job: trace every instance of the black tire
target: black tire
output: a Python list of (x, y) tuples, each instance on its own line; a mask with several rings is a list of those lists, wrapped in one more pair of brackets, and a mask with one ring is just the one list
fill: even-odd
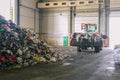
[(102, 51), (102, 47), (100, 47), (101, 52)]
[(77, 47), (77, 52), (81, 52), (82, 51), (80, 47)]
[(71, 46), (77, 46), (77, 42), (76, 39), (73, 38), (70, 43)]
[(95, 48), (95, 52), (97, 53), (100, 52), (100, 47), (98, 46), (93, 47)]

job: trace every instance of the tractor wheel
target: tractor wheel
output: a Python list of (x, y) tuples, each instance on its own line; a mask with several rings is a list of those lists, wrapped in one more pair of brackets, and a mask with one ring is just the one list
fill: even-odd
[(82, 51), (80, 47), (77, 47), (77, 52), (81, 52)]
[(96, 53), (100, 52), (100, 47), (98, 46), (93, 47), (95, 48), (95, 52), (98, 52)]

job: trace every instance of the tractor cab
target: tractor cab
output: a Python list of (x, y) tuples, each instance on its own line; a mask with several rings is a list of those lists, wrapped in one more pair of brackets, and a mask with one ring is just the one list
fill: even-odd
[(92, 24), (88, 23), (90, 24), (84, 24), (85, 30), (85, 32), (89, 33), (93, 33), (96, 32), (97, 28), (97, 25), (96, 24)]
[(95, 32), (97, 31), (97, 25), (95, 24), (84, 24), (84, 30), (83, 28), (84, 33), (80, 33), (79, 40), (77, 42), (77, 51), (80, 52), (86, 50), (90, 47), (90, 48), (95, 50), (95, 52), (100, 52), (98, 51), (102, 50), (102, 39), (99, 33)]

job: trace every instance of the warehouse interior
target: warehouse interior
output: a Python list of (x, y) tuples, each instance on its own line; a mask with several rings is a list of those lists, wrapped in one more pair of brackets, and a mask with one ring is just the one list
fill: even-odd
[[(93, 6), (93, 4), (86, 6), (88, 7), (81, 6), (83, 7), (79, 6), (76, 7), (72, 6), (76, 9), (73, 9), (74, 12), (73, 13), (74, 17), (72, 22), (71, 24), (70, 17), (70, 7), (65, 7), (64, 9), (59, 7), (55, 7), (59, 9), (55, 9), (54, 7), (50, 8), (41, 8), (37, 7), (37, 2), (44, 2), (39, 0), (33, 1), (34, 0), (29, 1), (25, 0), (26, 1), (19, 0), (20, 4), (19, 8), (20, 13), (18, 14), (17, 4), (16, 0), (8, 0), (10, 1), (6, 3), (5, 1), (0, 4), (2, 4), (1, 7), (5, 7), (4, 6), (2, 3), (6, 4), (6, 9), (0, 9), (1, 13), (1, 15), (4, 14), (4, 15), (7, 19), (11, 19), (16, 23), (22, 27), (28, 27), (33, 30), (37, 33), (39, 33), (50, 40), (52, 40), (51, 37), (55, 40), (55, 45), (63, 45), (63, 40), (62, 40), (64, 36), (68, 36), (72, 33), (76, 32), (80, 32), (81, 30), (81, 24), (84, 23), (96, 23), (98, 24), (96, 25), (101, 27), (99, 31), (100, 32), (109, 36), (110, 33), (112, 33), (111, 30), (109, 31), (108, 32), (109, 28), (107, 30), (107, 28), (105, 29), (106, 24), (105, 26), (103, 19), (105, 15), (105, 12), (103, 11), (101, 11), (100, 16), (98, 11), (99, 7), (98, 5)], [(118, 23), (116, 22), (120, 20), (115, 20), (114, 20), (116, 16), (118, 19), (119, 15), (118, 7), (119, 3), (118, 1), (112, 1), (111, 0), (110, 5), (111, 10), (109, 14), (110, 18), (109, 25), (110, 29), (112, 29), (113, 33), (114, 31), (119, 30), (115, 28), (113, 32), (113, 30), (112, 26)], [(114, 38), (113, 38), (112, 34), (111, 34), (109, 39), (111, 40), (110, 43), (111, 46), (116, 44), (120, 40), (112, 42)], [(101, 6), (101, 10), (104, 10), (104, 5), (102, 2)], [(65, 28), (63, 29), (59, 27), (63, 26), (63, 24)], [(103, 20), (100, 20), (99, 17), (102, 17)], [(6, 10), (6, 12), (6, 14), (3, 13), (2, 12), (5, 12), (4, 10)], [(27, 11), (28, 13), (27, 15), (24, 11)], [(51, 28), (51, 27), (53, 27), (52, 31)], [(47, 4), (47, 1), (43, 1), (46, 2)], [(55, 1), (56, 2), (60, 1), (58, 0), (59, 1)], [(54, 2), (53, 1), (49, 1), (52, 2)], [(20, 17), (17, 16), (19, 15)], [(92, 9), (89, 9), (90, 8)], [(20, 19), (17, 19), (18, 18)]]
[[(119, 29), (120, 13), (120, 0), (5, 0), (0, 2), (0, 40), (1, 44), (0, 45), (0, 80), (12, 80), (10, 79), (17, 80), (119, 80), (120, 68), (120, 53), (119, 55), (120, 47)], [(85, 33), (86, 28), (83, 26), (86, 24), (96, 24), (96, 29), (94, 33), (99, 33), (99, 36), (103, 35), (107, 36), (106, 40), (101, 37), (102, 43), (102, 48), (99, 49), (99, 51), (94, 50), (93, 46), (85, 50), (78, 50), (79, 44), (76, 46), (71, 45), (72, 38), (74, 33), (81, 34)], [(16, 44), (16, 47), (12, 47), (10, 46), (15, 44)], [(12, 21), (12, 28), (9, 21)], [(11, 45), (7, 45), (8, 42)], [(105, 40), (105, 43), (102, 41)]]

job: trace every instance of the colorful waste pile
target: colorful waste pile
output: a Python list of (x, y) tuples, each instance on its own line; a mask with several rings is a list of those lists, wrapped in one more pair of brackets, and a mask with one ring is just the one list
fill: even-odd
[(61, 56), (57, 53), (56, 52), (52, 52), (51, 50), (44, 41), (39, 40), (39, 35), (38, 35), (30, 30), (28, 29), (23, 28), (25, 29), (23, 29), (18, 26), (10, 20), (9, 21), (5, 20), (6, 19), (2, 16), (0, 16), (0, 69), (5, 68), (6, 68), (10, 67), (15, 68), (27, 67), (28, 66), (37, 64), (41, 62), (55, 62), (59, 61), (63, 59), (63, 56)]

